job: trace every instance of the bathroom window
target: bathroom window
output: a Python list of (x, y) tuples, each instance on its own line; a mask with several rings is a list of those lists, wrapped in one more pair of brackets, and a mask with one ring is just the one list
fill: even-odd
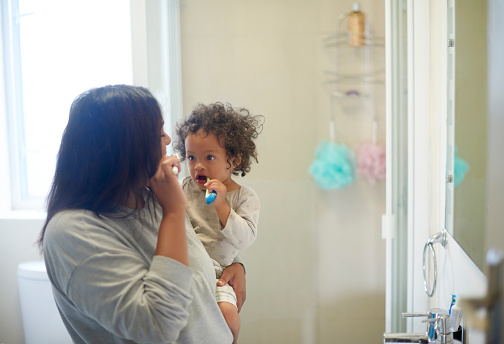
[(50, 187), (61, 136), (67, 121), (70, 104), (77, 95), (87, 89), (108, 84), (122, 83), (129, 84), (133, 83), (130, 7), (129, 1), (117, 0), (94, 0), (80, 1), (58, 0), (13, 0), (5, 2), (2, 10), (5, 83), (6, 112), (7, 116), (12, 208), (17, 209), (36, 208), (41, 207)]
[[(179, 34), (178, 28), (170, 26), (178, 24), (178, 1), (153, 2), (114, 0), (2, 0), (0, 7), (0, 22), (2, 30), (0, 52), (0, 176), (3, 184), (0, 188), (0, 211), (11, 210), (42, 209), (51, 183), (62, 133), (66, 125), (70, 106), (76, 96), (89, 88), (118, 83), (139, 85), (149, 87), (156, 97), (163, 99), (160, 106), (173, 112), (179, 108), (176, 97), (170, 97), (169, 90), (175, 78), (159, 71), (171, 71), (179, 59), (166, 57), (166, 52), (179, 54), (179, 46), (168, 43)], [(149, 59), (165, 62), (168, 66), (148, 62)], [(169, 31), (168, 35), (159, 35), (160, 30)], [(171, 123), (165, 112), (165, 122)]]

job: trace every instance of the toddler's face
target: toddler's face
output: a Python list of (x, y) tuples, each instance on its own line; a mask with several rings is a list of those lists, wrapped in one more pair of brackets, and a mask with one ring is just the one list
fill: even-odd
[(186, 153), (188, 167), (192, 178), (199, 186), (203, 190), (207, 189), (203, 186), (207, 181), (207, 177), (211, 179), (216, 179), (223, 183), (226, 187), (230, 188), (232, 181), (231, 176), (234, 166), (230, 166), (228, 162), (228, 158), (226, 150), (220, 145), (215, 135), (211, 134), (206, 135), (201, 130), (194, 134), (188, 135), (185, 141)]

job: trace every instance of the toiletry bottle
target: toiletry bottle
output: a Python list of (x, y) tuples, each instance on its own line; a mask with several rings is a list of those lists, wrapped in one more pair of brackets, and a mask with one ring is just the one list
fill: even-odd
[(365, 33), (365, 18), (364, 14), (360, 11), (360, 7), (358, 3), (353, 3), (353, 11), (349, 14), (348, 19), (349, 43), (349, 45), (355, 47), (364, 46)]

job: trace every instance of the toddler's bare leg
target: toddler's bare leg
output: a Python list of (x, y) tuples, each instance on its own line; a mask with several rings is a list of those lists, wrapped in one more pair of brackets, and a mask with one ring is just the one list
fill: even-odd
[(233, 344), (237, 344), (237, 340), (240, 329), (241, 323), (240, 317), (237, 310), (236, 306), (228, 302), (219, 302), (218, 304), (225, 319), (233, 335)]

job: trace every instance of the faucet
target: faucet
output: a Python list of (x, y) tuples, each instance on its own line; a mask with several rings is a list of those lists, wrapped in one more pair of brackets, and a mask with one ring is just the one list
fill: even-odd
[(422, 322), (427, 322), (427, 329), (426, 333), (383, 333), (383, 344), (398, 343), (408, 343), (425, 344), (429, 343), (452, 344), (453, 342), (453, 335), (450, 328), (451, 326), (451, 319), (449, 315), (429, 311), (425, 313), (402, 313), (402, 317), (424, 317), (428, 318)]

